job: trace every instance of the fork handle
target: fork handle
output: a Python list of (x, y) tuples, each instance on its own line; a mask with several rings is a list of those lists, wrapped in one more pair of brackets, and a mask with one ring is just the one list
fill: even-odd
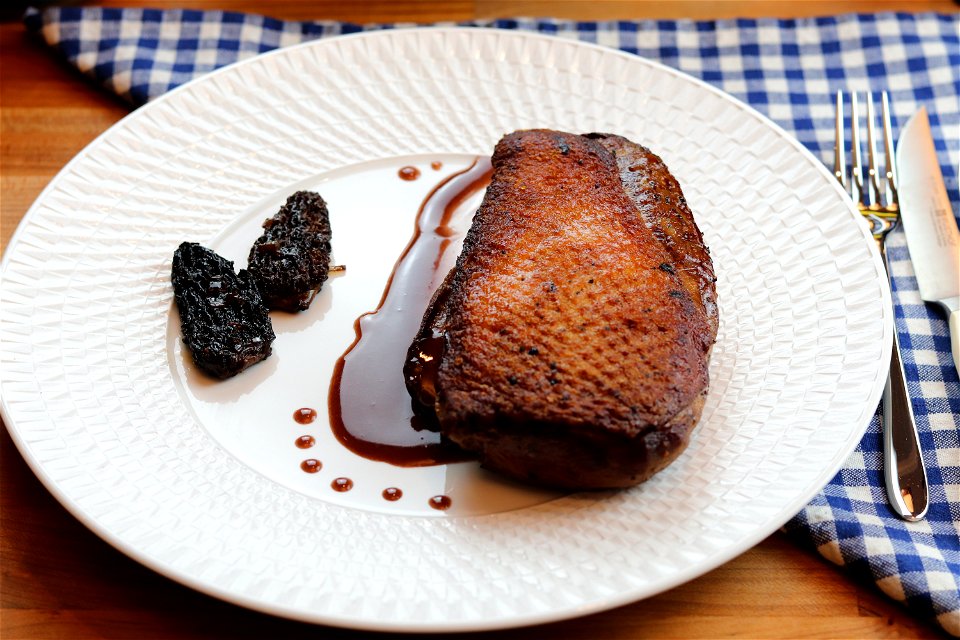
[(899, 341), (895, 334), (890, 373), (884, 390), (883, 403), (884, 474), (889, 502), (900, 517), (909, 521), (923, 520), (928, 506), (928, 495), (927, 478), (920, 447), (918, 435), (899, 351)]
[[(889, 502), (898, 516), (908, 521), (919, 521), (925, 517), (928, 506), (928, 491), (927, 476), (922, 457), (917, 429), (901, 360), (899, 338), (895, 329), (890, 370), (883, 394), (882, 425), (884, 452), (884, 476)], [(889, 277), (885, 248), (880, 241), (880, 252)]]

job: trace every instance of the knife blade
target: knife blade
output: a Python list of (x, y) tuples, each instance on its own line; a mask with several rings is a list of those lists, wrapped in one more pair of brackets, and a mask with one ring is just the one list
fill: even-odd
[(896, 156), (899, 179), (898, 189), (901, 219), (922, 300), (940, 305), (947, 313), (952, 356), (956, 369), (960, 372), (960, 280), (960, 234), (946, 190), (936, 154), (926, 109), (922, 107), (903, 127), (897, 146)]

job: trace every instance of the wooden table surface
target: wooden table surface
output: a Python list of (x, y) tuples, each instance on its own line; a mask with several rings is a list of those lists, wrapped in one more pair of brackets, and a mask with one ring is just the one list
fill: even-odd
[[(4, 429), (0, 431), (0, 629), (1, 638), (208, 638), (361, 637), (361, 633), (292, 622), (249, 611), (192, 591), (141, 566), (95, 536), (60, 506), (35, 478)], [(656, 597), (590, 617), (524, 630), (479, 634), (491, 638), (617, 638), (818, 637), (843, 638), (940, 636), (937, 627), (915, 619), (868, 582), (855, 580), (836, 567), (777, 533), (736, 559), (695, 580)], [(84, 146), (130, 111), (126, 104), (91, 85), (37, 40), (27, 36), (17, 18), (0, 23), (0, 105), (2, 109), (0, 229), (4, 249), (28, 207), (53, 176)], [(325, 18), (359, 22), (459, 20), (527, 15), (584, 19), (767, 16), (791, 17), (881, 10), (957, 12), (953, 0), (783, 1), (568, 1), (380, 1), (364, 2), (289, 0), (258, 2), (254, 0), (126, 1), (84, 4), (228, 9), (263, 13), (282, 18)]]

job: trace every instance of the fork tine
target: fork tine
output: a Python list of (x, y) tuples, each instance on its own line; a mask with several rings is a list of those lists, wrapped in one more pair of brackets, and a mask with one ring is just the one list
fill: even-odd
[(836, 94), (835, 124), (834, 167), (834, 174), (837, 179), (843, 188), (847, 188), (846, 158), (844, 137), (843, 106), (843, 94), (842, 90), (838, 90)]
[(883, 192), (879, 179), (878, 165), (875, 138), (875, 112), (873, 103), (872, 92), (866, 92), (867, 141), (868, 167), (868, 177), (867, 192), (869, 205), (879, 207), (881, 203)]
[(890, 119), (889, 100), (887, 91), (883, 91), (881, 95), (881, 110), (886, 162), (885, 161), (886, 169), (885, 176), (890, 195), (889, 205), (899, 206), (898, 191), (898, 180), (895, 151), (893, 137), (893, 132)]
[(863, 166), (861, 152), (860, 130), (859, 123), (860, 118), (858, 106), (857, 94), (855, 91), (851, 93), (851, 159), (852, 163), (851, 172), (852, 177), (851, 188), (852, 197), (858, 202), (862, 204), (869, 204), (866, 200), (865, 186), (863, 176)]

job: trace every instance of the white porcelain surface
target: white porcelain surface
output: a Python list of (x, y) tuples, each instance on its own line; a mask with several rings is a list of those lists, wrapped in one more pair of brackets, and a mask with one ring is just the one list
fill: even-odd
[[(744, 105), (695, 80), (634, 56), (554, 38), (487, 29), (395, 30), (333, 39), (274, 52), (211, 74), (137, 110), (94, 142), (62, 171), (31, 209), (4, 256), (0, 312), (3, 418), (27, 461), (62, 503), (93, 530), (133, 558), (190, 586), (245, 606), (304, 620), (359, 628), (432, 631), (500, 628), (582, 615), (649, 596), (697, 576), (746, 550), (785, 522), (833, 475), (855, 446), (879, 400), (893, 336), (888, 293), (878, 256), (850, 203), (825, 169), (785, 133)], [(404, 470), (355, 457), (335, 443), (325, 421), (326, 394), (333, 362), (351, 342), (353, 319), (376, 305), (390, 270), (411, 234), (417, 207), (431, 186), (476, 155), (487, 155), (505, 132), (530, 127), (616, 132), (647, 145), (663, 157), (681, 184), (715, 258), (722, 325), (711, 363), (712, 388), (690, 449), (654, 479), (629, 491), (563, 495), (523, 488), (466, 464)], [(274, 314), (278, 336), (273, 357), (223, 384), (197, 377), (179, 342), (169, 277), (171, 253), (184, 239), (209, 244), (240, 265), (259, 225), (293, 189), (317, 188), (330, 202), (336, 261), (347, 265), (304, 315)], [(292, 411), (303, 405), (320, 409), (320, 419), (306, 429), (293, 422)], [(439, 513), (425, 505), (435, 492), (453, 496), (454, 509)], [(401, 182), (394, 172), (407, 163), (421, 168), (419, 181)], [(323, 460), (322, 473), (305, 475), (297, 466), (304, 456)], [(338, 475), (355, 480), (353, 491), (336, 494), (328, 485)], [(388, 485), (404, 488), (404, 499), (388, 504), (378, 493)], [(292, 446), (302, 432), (318, 438), (309, 454)]]

